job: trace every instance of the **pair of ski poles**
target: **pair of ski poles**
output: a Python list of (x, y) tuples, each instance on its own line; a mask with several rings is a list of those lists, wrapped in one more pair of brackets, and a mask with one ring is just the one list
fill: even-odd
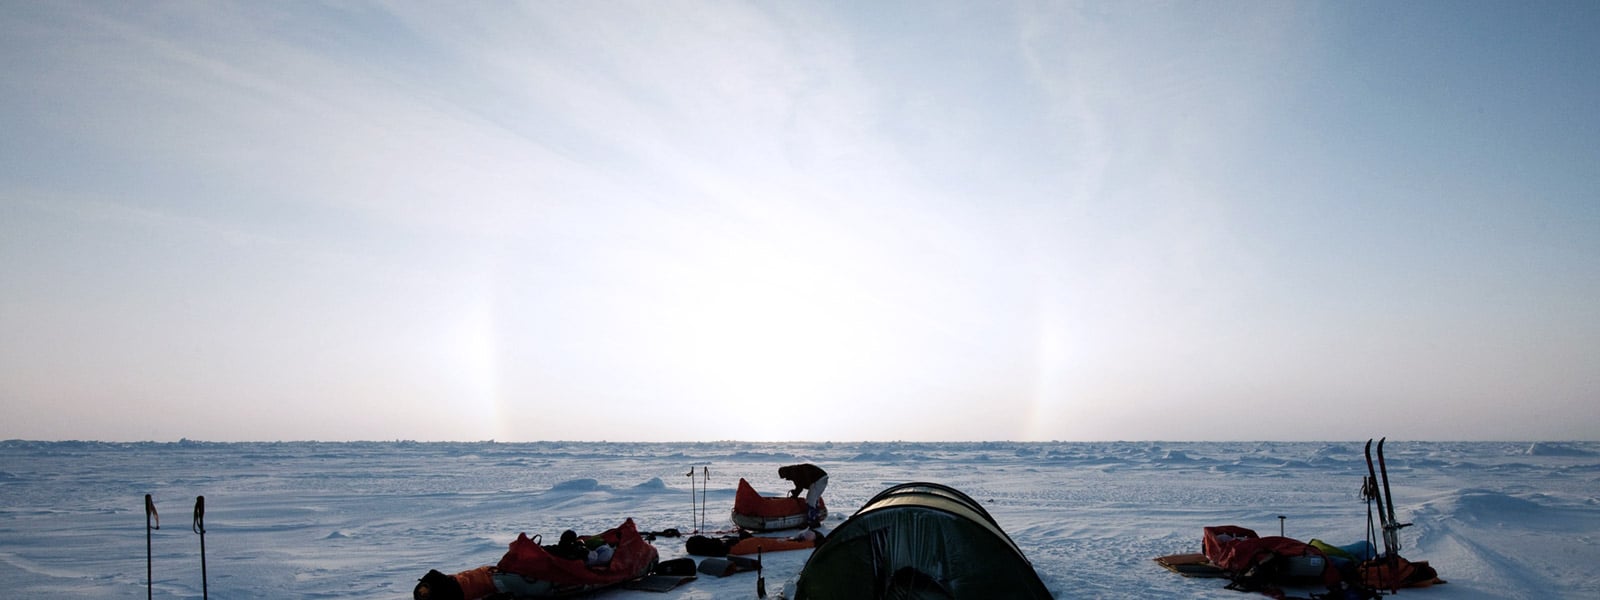
[[(147, 599), (153, 599), (153, 552), (152, 531), (160, 529), (160, 520), (151, 495), (146, 493), (145, 500), (147, 551)], [(200, 536), (203, 599), (208, 598), (208, 587), (205, 551), (204, 502), (204, 496), (197, 496), (193, 514), (192, 531)]]
[(704, 514), (706, 489), (709, 482), (709, 466), (702, 466), (703, 485), (699, 488), (700, 496), (696, 499), (695, 470), (692, 465), (687, 474), (691, 481), (691, 497), (692, 503), (691, 516), (693, 533), (700, 533), (705, 520)]

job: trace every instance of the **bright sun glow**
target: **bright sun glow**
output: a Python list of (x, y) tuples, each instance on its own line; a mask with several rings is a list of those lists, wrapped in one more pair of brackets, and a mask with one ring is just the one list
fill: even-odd
[(697, 272), (695, 279), (683, 283), (694, 297), (672, 323), (664, 324), (663, 339), (687, 340), (687, 344), (671, 356), (676, 371), (705, 393), (710, 404), (739, 414), (740, 437), (759, 440), (795, 440), (795, 424), (824, 406), (834, 405), (852, 384), (868, 377), (867, 369), (884, 369), (887, 358), (874, 350), (883, 346), (869, 307), (854, 301), (864, 294), (845, 279), (826, 272), (821, 265), (796, 256), (776, 254), (754, 247), (726, 254), (716, 268)]

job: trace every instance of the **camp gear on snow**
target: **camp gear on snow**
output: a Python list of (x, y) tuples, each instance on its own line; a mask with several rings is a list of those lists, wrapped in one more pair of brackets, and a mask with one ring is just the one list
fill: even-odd
[(596, 587), (618, 583), (647, 574), (658, 558), (657, 550), (640, 536), (631, 517), (616, 528), (608, 530), (596, 536), (615, 549), (612, 559), (603, 567), (591, 568), (578, 561), (563, 560), (553, 556), (543, 547), (521, 534), (496, 566), (501, 572), (551, 582), (557, 587), (579, 585)]
[(1362, 584), (1372, 589), (1393, 591), (1403, 587), (1425, 587), (1446, 582), (1438, 577), (1438, 573), (1425, 561), (1412, 562), (1398, 555), (1394, 555), (1366, 561), (1357, 566), (1357, 572)]
[(705, 536), (691, 536), (684, 547), (690, 555), (713, 557), (722, 557), (732, 555), (746, 555), (757, 554), (762, 551), (780, 551), (815, 548), (825, 536), (817, 533), (808, 539), (798, 536), (787, 538), (756, 536), (746, 533), (740, 535), (727, 535), (714, 538)]
[(419, 582), (413, 591), (413, 600), (474, 600), (485, 598), (498, 592), (493, 582), (493, 576), (496, 569), (490, 566), (484, 566), (450, 575), (431, 569)]
[[(1333, 599), (1364, 599), (1376, 597), (1380, 590), (1393, 591), (1401, 587), (1416, 587), (1445, 583), (1426, 561), (1413, 562), (1399, 556), (1400, 540), (1397, 532), (1411, 523), (1398, 523), (1383, 450), (1385, 438), (1377, 439), (1377, 460), (1373, 459), (1373, 440), (1368, 440), (1364, 452), (1367, 472), (1362, 485), (1362, 497), (1367, 505), (1367, 539), (1343, 546), (1335, 546), (1318, 539), (1305, 543), (1283, 536), (1259, 537), (1254, 530), (1232, 525), (1204, 527), (1202, 541), (1202, 555), (1183, 554), (1160, 557), (1154, 560), (1165, 568), (1186, 576), (1227, 576), (1231, 581), (1229, 589), (1259, 592), (1281, 598), (1277, 585), (1320, 583), (1326, 586), (1328, 593), (1321, 597)], [(1376, 549), (1381, 541), (1384, 550), (1381, 556)], [(1280, 533), (1286, 517), (1280, 516)]]
[(1370, 542), (1364, 540), (1342, 546), (1335, 546), (1319, 539), (1312, 539), (1308, 543), (1322, 551), (1325, 556), (1341, 571), (1346, 570), (1376, 554)]
[(497, 564), (450, 575), (431, 570), (414, 589), (415, 600), (475, 600), (495, 594), (505, 594), (510, 598), (539, 598), (560, 596), (607, 587), (642, 577), (650, 573), (658, 561), (658, 553), (638, 532), (632, 519), (627, 519), (619, 526), (594, 536), (578, 536), (574, 533), (566, 544), (571, 547), (587, 549), (586, 541), (596, 539), (613, 553), (608, 562), (593, 566), (586, 565), (583, 559), (562, 558), (551, 551), (563, 544), (546, 547), (539, 544), (539, 536), (530, 537), (521, 533)]
[(815, 540), (798, 540), (783, 538), (755, 536), (739, 540), (728, 549), (728, 555), (743, 555), (758, 554), (764, 551), (783, 551), (815, 548), (818, 544)]
[(661, 531), (651, 531), (641, 532), (641, 535), (648, 541), (653, 541), (659, 537), (670, 537), (675, 538), (681, 536), (681, 532), (675, 528), (668, 528)]
[(685, 543), (686, 550), (689, 554), (698, 556), (719, 557), (726, 556), (730, 547), (737, 541), (737, 537), (726, 536), (715, 538), (699, 535), (693, 535)]
[(697, 489), (695, 477), (695, 470), (692, 465), (686, 475), (691, 479), (691, 498), (692, 504), (691, 511), (692, 533), (700, 533), (705, 523), (706, 494), (708, 490), (709, 478), (709, 467), (703, 465), (701, 469), (702, 479), (701, 484), (698, 488), (699, 496), (695, 496)]
[[(742, 528), (754, 531), (772, 531), (802, 527), (807, 525), (808, 517), (808, 506), (805, 500), (791, 497), (774, 497), (762, 496), (745, 479), (741, 478), (737, 487), (732, 515), (733, 522)], [(827, 513), (825, 501), (819, 498), (816, 513), (816, 522), (826, 518)]]
[(691, 558), (679, 558), (660, 562), (653, 568), (648, 576), (621, 584), (624, 589), (656, 592), (667, 592), (682, 584), (696, 579), (697, 566), (695, 560)]
[[(1412, 562), (1400, 556), (1401, 542), (1398, 531), (1413, 524), (1398, 522), (1394, 506), (1394, 499), (1388, 475), (1384, 449), (1386, 437), (1377, 440), (1377, 460), (1375, 473), (1372, 450), (1374, 441), (1369, 439), (1364, 450), (1368, 473), (1363, 485), (1362, 496), (1368, 507), (1368, 545), (1373, 547), (1375, 538), (1381, 537), (1384, 550), (1380, 557), (1374, 549), (1357, 557), (1363, 559), (1357, 567), (1360, 583), (1374, 589), (1392, 591), (1402, 587), (1421, 587), (1445, 582), (1426, 561)], [(1382, 535), (1375, 531), (1372, 517), (1375, 506)]]
[[(575, 531), (569, 529), (562, 533), (556, 545), (544, 547), (551, 555), (568, 560), (582, 560), (586, 558), (589, 551), (584, 542), (579, 540)], [(538, 544), (539, 536), (534, 537), (534, 543)]]
[(1282, 536), (1259, 537), (1253, 530), (1238, 526), (1227, 525), (1205, 527), (1202, 543), (1204, 553), (1211, 563), (1227, 573), (1234, 583), (1231, 587), (1253, 590), (1270, 583), (1299, 582), (1305, 583), (1319, 582), (1325, 585), (1333, 585), (1341, 580), (1341, 576), (1321, 550), (1310, 544)]
[(795, 585), (796, 599), (898, 598), (903, 597), (1049, 599), (1051, 595), (1021, 551), (977, 502), (955, 489), (935, 483), (918, 482), (894, 486), (879, 493), (840, 526), (832, 530), (807, 561)]
[(1227, 576), (1225, 572), (1211, 563), (1203, 553), (1184, 553), (1158, 557), (1152, 560), (1168, 570), (1186, 577), (1209, 578), (1218, 578)]
[(693, 575), (696, 571), (696, 562), (693, 558), (683, 557), (659, 562), (651, 572), (652, 575), (668, 575), (672, 576), (687, 575)]
[(610, 545), (602, 544), (590, 551), (585, 559), (586, 566), (595, 567), (608, 564), (611, 560), (614, 554), (614, 550)]
[(758, 565), (755, 559), (742, 556), (728, 556), (724, 557), (713, 557), (702, 560), (697, 567), (698, 572), (718, 577), (724, 577), (741, 572), (757, 570)]
[[(1372, 521), (1373, 506), (1376, 506), (1385, 556), (1398, 555), (1401, 548), (1399, 530), (1412, 524), (1399, 522), (1396, 518), (1384, 455), (1384, 444), (1387, 438), (1379, 438), (1378, 443), (1377, 473), (1375, 472), (1372, 454), (1372, 439), (1368, 440), (1365, 449), (1365, 455), (1368, 471), (1368, 475), (1363, 484), (1362, 497), (1368, 504), (1368, 538), (1373, 541), (1379, 536)], [(1381, 472), (1381, 485), (1379, 478)]]

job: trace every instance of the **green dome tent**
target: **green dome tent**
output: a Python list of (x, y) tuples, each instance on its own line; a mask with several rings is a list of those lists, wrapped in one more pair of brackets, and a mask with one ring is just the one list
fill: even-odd
[(796, 600), (851, 599), (1049, 599), (1050, 593), (1017, 546), (978, 503), (959, 491), (939, 484), (922, 482), (897, 485), (879, 493), (833, 531), (808, 559), (796, 583)]

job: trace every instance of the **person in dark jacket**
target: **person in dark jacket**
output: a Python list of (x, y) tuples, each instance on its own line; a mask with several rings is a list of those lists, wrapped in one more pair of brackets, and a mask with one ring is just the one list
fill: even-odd
[(780, 467), (777, 472), (781, 478), (793, 482), (795, 487), (789, 493), (790, 497), (798, 497), (801, 491), (805, 491), (808, 510), (807, 521), (812, 528), (820, 525), (818, 504), (827, 485), (828, 475), (826, 471), (810, 463)]

